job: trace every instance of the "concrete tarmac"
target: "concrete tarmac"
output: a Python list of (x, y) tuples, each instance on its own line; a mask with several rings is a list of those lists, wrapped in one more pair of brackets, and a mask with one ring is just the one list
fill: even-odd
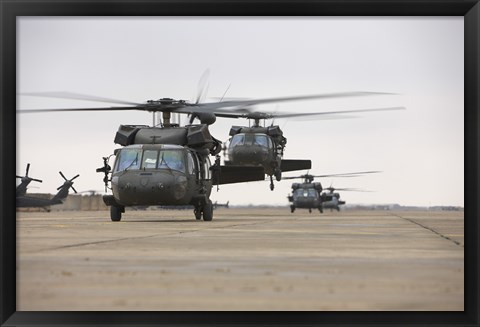
[(263, 310), (366, 311), (464, 311), (464, 223), (462, 211), (347, 211), (318, 213), (299, 209), (293, 214), (286, 208), (254, 209), (221, 208), (215, 210), (213, 222), (196, 221), (191, 210), (163, 210), (127, 211), (120, 222), (111, 222), (108, 211), (21, 212), (17, 212), (17, 311), (143, 311)]

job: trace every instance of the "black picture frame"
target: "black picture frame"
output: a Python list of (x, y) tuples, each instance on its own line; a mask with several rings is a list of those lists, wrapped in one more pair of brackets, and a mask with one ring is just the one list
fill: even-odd
[[(1, 83), (0, 98), (2, 102), (0, 111), (1, 153), (0, 183), (1, 187), (0, 207), (2, 214), (0, 221), (1, 245), (0, 300), (0, 323), (4, 326), (149, 326), (180, 325), (185, 326), (274, 325), (278, 326), (337, 325), (418, 325), (479, 326), (479, 290), (478, 275), (479, 243), (478, 204), (480, 199), (478, 193), (479, 137), (479, 56), (480, 6), (478, 1), (438, 0), (414, 0), (410, 1), (392, 0), (377, 1), (351, 0), (324, 1), (320, 0), (234, 1), (230, 0), (142, 1), (127, 0), (121, 1), (92, 1), (70, 0), (56, 1), (38, 0), (24, 1), (2, 0), (0, 4), (2, 33), (0, 54), (1, 58)], [(461, 312), (63, 312), (16, 312), (16, 236), (15, 203), (13, 188), (16, 170), (16, 63), (16, 16), (53, 16), (57, 15), (68, 16), (275, 16), (464, 16), (465, 36), (465, 152), (465, 310)]]

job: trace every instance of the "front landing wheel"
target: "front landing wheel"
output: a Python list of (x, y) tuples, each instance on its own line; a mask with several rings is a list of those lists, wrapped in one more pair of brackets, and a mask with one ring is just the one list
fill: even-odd
[(114, 221), (119, 221), (121, 220), (122, 212), (123, 211), (121, 207), (115, 206), (112, 205), (110, 208), (110, 212), (111, 220)]
[(209, 199), (205, 205), (204, 204), (203, 211), (203, 220), (206, 221), (211, 221), (213, 218), (213, 207), (211, 199), (210, 201)]

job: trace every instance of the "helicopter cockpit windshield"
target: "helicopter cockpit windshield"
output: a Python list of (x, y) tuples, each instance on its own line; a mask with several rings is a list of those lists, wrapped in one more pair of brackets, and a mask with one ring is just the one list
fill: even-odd
[(240, 133), (233, 136), (230, 142), (230, 147), (234, 147), (238, 145), (255, 145), (264, 147), (269, 148), (273, 147), (272, 141), (270, 139), (267, 135), (259, 133), (251, 134)]
[(115, 171), (122, 171), (128, 169), (139, 169), (140, 165), (140, 162), (142, 151), (140, 148), (133, 148), (131, 149), (122, 149), (119, 154), (119, 155), (115, 169)]
[(300, 188), (296, 190), (295, 190), (294, 194), (298, 197), (302, 197), (306, 198), (308, 197), (313, 198), (317, 197), (318, 194), (315, 189), (311, 188), (306, 189)]
[(125, 148), (120, 151), (114, 171), (132, 170), (136, 170), (140, 169), (144, 170), (155, 169), (167, 169), (185, 172), (185, 153), (180, 149), (153, 149), (131, 148)]
[(158, 169), (162, 169), (164, 168), (185, 172), (185, 168), (184, 155), (183, 151), (177, 150), (161, 150), (159, 154), (159, 158)]

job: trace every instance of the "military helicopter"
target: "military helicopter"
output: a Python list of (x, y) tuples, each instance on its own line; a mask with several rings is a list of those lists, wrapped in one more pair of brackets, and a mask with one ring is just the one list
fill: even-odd
[[(106, 188), (111, 189), (113, 195), (103, 195), (105, 205), (110, 206), (110, 216), (112, 221), (119, 221), (127, 206), (170, 205), (193, 205), (196, 220), (212, 221), (213, 215), (213, 206), (210, 196), (213, 185), (263, 180), (265, 173), (264, 166), (227, 165), (221, 166), (218, 154), (221, 150), (221, 142), (210, 135), (208, 126), (214, 123), (218, 114), (231, 113), (231, 107), (247, 106), (253, 104), (321, 98), (337, 96), (351, 96), (351, 93), (314, 95), (264, 99), (228, 101), (208, 103), (200, 103), (200, 94), (195, 103), (169, 98), (163, 98), (139, 103), (69, 92), (43, 92), (39, 93), (21, 93), (24, 95), (73, 99), (120, 104), (123, 106), (109, 107), (19, 110), (20, 113), (62, 112), (133, 110), (153, 112), (153, 126), (141, 125), (120, 125), (113, 141), (123, 147), (115, 149), (114, 153), (103, 158), (103, 167), (98, 168), (97, 172), (105, 174), (103, 180)], [(182, 126), (170, 122), (172, 112), (192, 115), (190, 125)], [(158, 111), (162, 113), (162, 122), (158, 128), (155, 124), (155, 115)], [(109, 165), (111, 156), (115, 156), (113, 168)], [(216, 158), (212, 166), (209, 158), (210, 154)], [(200, 119), (200, 124), (192, 124), (194, 118)]]
[(334, 190), (332, 186), (326, 189), (331, 190), (330, 194), (328, 193), (322, 193), (323, 188), (320, 182), (313, 183), (314, 178), (333, 177), (356, 177), (364, 174), (377, 173), (382, 171), (363, 171), (365, 172), (343, 173), (339, 174), (317, 175), (306, 174), (298, 176), (283, 177), (284, 180), (291, 179), (304, 179), (303, 183), (292, 183), (292, 194), (287, 196), (288, 200), (292, 203), (290, 207), (292, 214), (296, 208), (300, 208), (309, 209), (310, 214), (313, 209), (318, 209), (322, 213), (324, 208), (334, 208), (339, 210), (338, 205), (344, 204), (345, 202), (339, 200), (340, 196), (338, 193), (333, 193)]
[(16, 191), (16, 196), (18, 197), (23, 195), (26, 194), (27, 187), (30, 183), (30, 182), (34, 181), (42, 183), (42, 180), (29, 177), (28, 175), (30, 167), (30, 163), (28, 163), (26, 169), (26, 171), (25, 176), (20, 176), (16, 175), (16, 178), (20, 178), (21, 179), (21, 183), (17, 186)]
[[(80, 176), (78, 174), (74, 177), (70, 179), (66, 178), (60, 170), (59, 174), (63, 177), (65, 181), (62, 185), (57, 188), (58, 192), (53, 198), (49, 199), (28, 196), (25, 194), (19, 194), (17, 186), (16, 207), (40, 207), (47, 211), (51, 211), (47, 208), (52, 205), (62, 204), (65, 199), (68, 195), (70, 187), (76, 194), (77, 192), (73, 186), (73, 180)], [(28, 174), (28, 167), (27, 169), (27, 176)]]
[[(399, 110), (405, 109), (402, 107), (396, 107), (372, 109), (365, 109), (321, 112), (305, 113), (269, 113), (251, 110), (248, 106), (254, 103), (262, 103), (261, 101), (253, 102), (246, 107), (235, 109), (235, 113), (225, 113), (227, 112), (216, 113), (216, 117), (237, 118), (245, 118), (254, 122), (249, 126), (232, 126), (229, 135), (230, 136), (228, 148), (224, 145), (222, 150), (227, 150), (228, 160), (224, 161), (226, 165), (255, 166), (261, 166), (265, 169), (265, 173), (270, 177), (270, 190), (274, 190), (273, 175), (278, 182), (282, 179), (282, 172), (286, 172), (307, 169), (311, 169), (311, 161), (299, 159), (283, 159), (284, 151), (287, 141), (286, 137), (283, 136), (283, 132), (278, 125), (262, 126), (260, 124), (260, 120), (264, 121), (268, 119), (313, 116), (329, 115), (378, 111)], [(323, 98), (332, 97), (362, 96), (369, 95), (379, 95), (387, 93), (360, 92), (352, 92), (348, 93), (328, 94)]]
[(340, 200), (340, 194), (336, 192), (335, 191), (335, 190), (346, 191), (365, 192), (369, 192), (370, 191), (360, 189), (346, 188), (335, 188), (331, 185), (330, 187), (326, 188), (324, 188), (324, 190), (328, 190), (328, 192), (322, 192), (321, 194), (322, 208), (324, 209), (328, 209), (340, 211), (340, 205), (344, 205), (346, 201)]
[(228, 201), (224, 204), (218, 203), (216, 200), (213, 205), (215, 210), (216, 208), (221, 207), (229, 208), (229, 201)]

